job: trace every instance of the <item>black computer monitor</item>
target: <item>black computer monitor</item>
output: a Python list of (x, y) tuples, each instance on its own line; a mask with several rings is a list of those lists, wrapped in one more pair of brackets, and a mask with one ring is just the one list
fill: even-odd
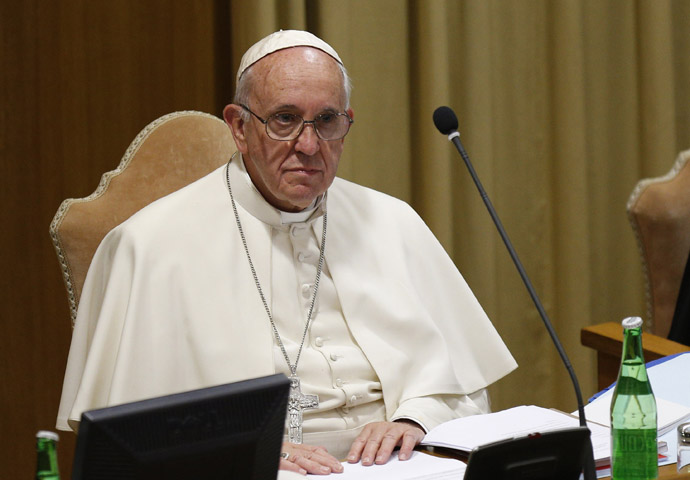
[(82, 414), (73, 464), (73, 480), (118, 480), (139, 479), (154, 480), (227, 479), (276, 480), (280, 450), (284, 431), (289, 381), (282, 373), (265, 377), (145, 400), (86, 412)]

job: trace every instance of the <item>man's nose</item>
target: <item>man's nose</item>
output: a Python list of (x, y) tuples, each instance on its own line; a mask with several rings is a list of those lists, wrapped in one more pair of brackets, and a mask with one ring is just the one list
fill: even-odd
[(319, 138), (317, 134), (313, 123), (305, 123), (302, 131), (298, 137), (297, 137), (295, 146), (296, 150), (308, 155), (313, 155), (318, 152), (320, 147), (319, 142)]

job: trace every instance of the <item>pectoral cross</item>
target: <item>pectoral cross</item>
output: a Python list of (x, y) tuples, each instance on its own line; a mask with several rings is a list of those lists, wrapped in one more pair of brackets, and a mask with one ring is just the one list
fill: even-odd
[(290, 388), (288, 400), (288, 413), (287, 417), (288, 435), (288, 441), (292, 443), (298, 444), (302, 443), (303, 410), (317, 408), (319, 404), (318, 395), (308, 395), (302, 394), (300, 386), (300, 379), (293, 375), (289, 377), (290, 382)]

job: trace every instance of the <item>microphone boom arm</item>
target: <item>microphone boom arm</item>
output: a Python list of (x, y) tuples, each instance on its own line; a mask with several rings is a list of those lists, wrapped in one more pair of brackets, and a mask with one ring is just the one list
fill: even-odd
[[(587, 427), (581, 390), (575, 372), (563, 347), (533, 286), (502, 224), (498, 215), (481, 183), (465, 150), (460, 140), (460, 135), (457, 130), (453, 130), (447, 137), (454, 144), (461, 156), (501, 237), (538, 312), (568, 372), (576, 394), (580, 426)], [(588, 480), (596, 480), (596, 473), (591, 442), (585, 459), (584, 478)]]

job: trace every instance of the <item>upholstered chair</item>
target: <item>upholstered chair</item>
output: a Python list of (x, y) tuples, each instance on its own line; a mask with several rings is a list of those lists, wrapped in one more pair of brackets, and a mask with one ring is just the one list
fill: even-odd
[(668, 337), (671, 327), (678, 299), (682, 279), (690, 251), (690, 161), (690, 149), (680, 153), (670, 171), (665, 176), (641, 180), (634, 189), (627, 204), (627, 210), (631, 224), (639, 245), (646, 284), (647, 310), (646, 326), (648, 331), (663, 337)]
[(230, 130), (220, 118), (205, 113), (190, 111), (183, 111), (166, 115), (152, 122), (139, 133), (130, 145), (117, 168), (104, 174), (96, 190), (89, 197), (63, 200), (50, 226), (50, 232), (66, 286), (72, 322), (74, 326), (81, 291), (92, 258), (103, 237), (113, 228), (150, 203), (189, 184), (214, 170), (227, 162), (236, 149)]
[[(675, 324), (672, 330), (672, 322), (690, 321), (684, 313), (687, 309), (687, 299), (679, 303), (679, 294), (690, 251), (690, 149), (680, 153), (671, 169), (666, 175), (639, 181), (629, 198), (626, 208), (631, 225), (639, 246), (644, 277), (647, 303), (647, 314), (645, 319), (644, 354), (647, 361), (690, 350), (687, 344), (680, 343), (683, 333), (688, 331), (687, 326)], [(619, 322), (608, 322), (583, 328), (581, 332), (581, 343), (597, 351), (598, 387), (603, 389), (615, 381), (619, 367), (622, 348), (622, 331)], [(686, 278), (683, 283), (687, 291), (690, 280)], [(674, 331), (674, 338), (667, 339), (670, 331)]]

